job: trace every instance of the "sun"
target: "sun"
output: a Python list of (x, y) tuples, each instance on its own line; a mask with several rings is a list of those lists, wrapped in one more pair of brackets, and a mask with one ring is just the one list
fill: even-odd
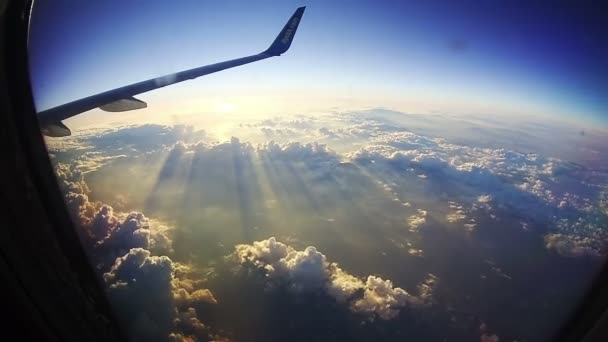
[(218, 112), (225, 113), (229, 113), (233, 112), (234, 108), (234, 106), (232, 103), (226, 102), (220, 102), (215, 104), (215, 108)]

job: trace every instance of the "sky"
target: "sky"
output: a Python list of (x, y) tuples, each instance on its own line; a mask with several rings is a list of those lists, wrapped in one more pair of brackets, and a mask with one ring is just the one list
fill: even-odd
[(603, 11), (591, 2), (543, 5), (524, 2), (430, 2), (388, 1), (380, 4), (370, 1), (142, 1), (138, 0), (89, 2), (63, 0), (59, 1), (37, 1), (32, 19), (29, 45), (32, 83), (37, 107), (42, 110), (83, 97), (139, 81), (191, 68), (260, 52), (270, 44), (296, 7), (306, 5), (307, 9), (290, 51), (283, 56), (262, 61), (140, 96), (155, 113), (195, 111), (205, 103), (214, 102), (213, 109), (239, 108), (273, 111), (306, 110), (317, 106), (387, 107), (409, 112), (444, 112), (530, 114), (563, 118), (581, 122), (608, 124), (608, 68), (605, 61), (608, 57), (608, 30), (601, 23)]

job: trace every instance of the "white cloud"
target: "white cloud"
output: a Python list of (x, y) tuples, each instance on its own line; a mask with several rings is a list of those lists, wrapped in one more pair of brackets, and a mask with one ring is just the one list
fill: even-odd
[[(286, 257), (291, 248), (283, 243), (279, 242), (273, 237), (269, 238), (268, 240), (256, 241), (251, 245), (240, 244), (235, 247), (236, 251), (235, 254), (238, 258), (241, 264), (249, 262), (259, 268), (263, 268), (270, 264), (274, 264)], [(274, 268), (269, 270), (274, 272)]]
[(454, 211), (447, 214), (446, 216), (446, 220), (451, 223), (458, 222), (465, 220), (467, 216), (463, 209), (460, 207)]
[(486, 194), (478, 196), (477, 201), (477, 202), (482, 203), (488, 203), (492, 201), (492, 196), (488, 194)]
[[(465, 221), (467, 222), (462, 224), (462, 225), (466, 231), (470, 232), (474, 231), (477, 225), (474, 218), (469, 216), (472, 210), (479, 210), (483, 208), (490, 211), (488, 204), (488, 199), (486, 195), (480, 196), (482, 200), (481, 204), (477, 203), (473, 203), (470, 210), (463, 207), (464, 206), (456, 203), (457, 202), (450, 201), (448, 202), (450, 211), (446, 216), (446, 221), (450, 223), (459, 223)], [(479, 202), (479, 197), (477, 201)]]
[(127, 158), (127, 155), (123, 154), (107, 156), (101, 155), (101, 152), (94, 152), (86, 152), (79, 158), (75, 160), (73, 165), (80, 171), (85, 174), (91, 172), (95, 171), (102, 167), (120, 159)]
[[(584, 240), (588, 248), (596, 250), (593, 254), (604, 255), (607, 251), (606, 246), (596, 242), (608, 240), (608, 232), (600, 230), (596, 223), (608, 219), (606, 213), (601, 211), (601, 193), (608, 183), (608, 174), (594, 170), (587, 170), (577, 165), (554, 158), (546, 158), (536, 154), (515, 152), (502, 149), (481, 148), (454, 144), (440, 138), (431, 138), (405, 131), (388, 131), (383, 134), (375, 134), (370, 144), (349, 155), (352, 161), (367, 168), (371, 173), (394, 174), (410, 170), (415, 174), (424, 174), (429, 188), (439, 183), (442, 189), (461, 189), (449, 195), (467, 203), (457, 205), (445, 216), (448, 223), (470, 220), (462, 225), (467, 230), (474, 230), (478, 225), (469, 218), (464, 204), (471, 205), (471, 210), (493, 210), (490, 204), (512, 211), (533, 221), (553, 228), (555, 234), (565, 235), (574, 240)], [(581, 243), (560, 243), (561, 254), (573, 256), (581, 254)], [(413, 223), (421, 221), (419, 215), (411, 217)], [(600, 186), (592, 184), (588, 179), (594, 179)], [(555, 243), (548, 243), (547, 247), (554, 249)], [(594, 244), (586, 243), (591, 239), (596, 240)], [(569, 248), (574, 248), (571, 253), (565, 252)], [(581, 215), (585, 218), (580, 222)]]
[[(351, 310), (387, 320), (394, 318), (399, 314), (399, 310), (409, 304), (418, 305), (429, 301), (434, 284), (427, 285), (428, 278), (418, 287), (421, 296), (417, 297), (409, 294), (401, 288), (393, 286), (392, 282), (373, 275), (368, 276), (365, 282), (341, 269), (336, 263), (330, 263), (324, 254), (320, 253), (315, 247), (310, 246), (302, 250), (297, 250), (270, 237), (269, 239), (254, 242), (250, 245), (246, 244), (236, 245), (233, 259), (243, 267), (253, 267), (262, 272), (272, 284), (278, 282), (296, 292), (323, 290), (339, 302), (344, 303), (349, 303)], [(358, 298), (356, 293), (363, 293)]]
[(408, 250), (408, 254), (413, 255), (411, 256), (416, 256), (421, 257), (425, 254), (424, 253), (422, 249), (410, 248)]
[(187, 289), (183, 288), (178, 288), (173, 291), (173, 300), (177, 306), (191, 305), (192, 303), (199, 302), (203, 302), (213, 304), (217, 304), (217, 300), (209, 289), (201, 289), (195, 290), (189, 293)]
[(404, 290), (394, 286), (390, 280), (383, 280), (382, 278), (369, 275), (365, 284), (363, 297), (354, 301), (352, 307), (354, 311), (366, 313), (375, 314), (380, 318), (386, 320), (393, 319), (398, 315), (401, 308), (412, 302), (411, 296)]
[(545, 235), (544, 239), (546, 247), (554, 250), (558, 253), (565, 256), (600, 256), (597, 245), (597, 241), (595, 239), (588, 237), (580, 237), (557, 233), (552, 233)]
[(423, 227), (426, 222), (427, 211), (426, 210), (418, 209), (416, 214), (412, 215), (408, 218), (407, 223), (411, 232), (417, 232)]
[(331, 267), (330, 278), (327, 287), (327, 292), (339, 302), (344, 303), (350, 301), (357, 292), (361, 290), (365, 286), (362, 280), (344, 271), (336, 264), (332, 264)]

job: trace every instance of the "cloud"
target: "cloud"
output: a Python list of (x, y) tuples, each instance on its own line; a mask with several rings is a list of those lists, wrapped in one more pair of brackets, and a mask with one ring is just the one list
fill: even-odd
[(210, 332), (203, 323), (193, 307), (202, 304), (218, 304), (211, 291), (202, 287), (202, 280), (187, 278), (193, 274), (190, 267), (176, 263), (166, 256), (153, 256), (150, 251), (143, 248), (131, 248), (126, 255), (117, 258), (109, 270), (102, 275), (106, 284), (109, 298), (115, 308), (120, 322), (124, 325), (132, 340), (164, 340), (171, 334), (173, 339), (183, 335), (192, 339), (205, 338)]
[(193, 144), (202, 141), (210, 140), (205, 131), (200, 130), (196, 131), (190, 126), (181, 125), (167, 126), (150, 124), (140, 125), (121, 126), (110, 129), (106, 128), (85, 130), (68, 137), (60, 139), (47, 138), (46, 141), (49, 152), (53, 155), (54, 162), (65, 165), (84, 174), (94, 172), (104, 167), (121, 162), (131, 162), (135, 159), (154, 154), (161, 154), (170, 149), (177, 143)]
[(138, 212), (116, 214), (111, 206), (100, 203), (90, 203), (86, 195), (68, 193), (66, 197), (68, 204), (68, 208), (73, 208), (72, 216), (79, 228), (79, 232), (85, 243), (85, 247), (100, 270), (105, 270), (113, 263), (116, 258), (126, 253), (132, 248), (142, 248), (158, 254), (165, 254), (172, 251), (172, 242), (169, 236), (172, 229), (156, 221), (152, 225), (146, 216)]
[[(475, 229), (477, 225), (474, 217), (470, 217), (471, 212), (479, 210), (484, 209), (489, 211), (491, 209), (487, 203), (489, 202), (473, 203), (470, 210), (465, 208), (461, 205), (457, 203), (452, 201), (448, 201), (450, 212), (446, 216), (446, 221), (450, 223), (461, 223), (465, 230), (471, 232)], [(483, 196), (479, 196), (484, 198), (482, 200), (488, 200)]]
[(400, 309), (408, 305), (419, 305), (429, 302), (431, 298), (431, 294), (437, 278), (433, 276), (433, 282), (426, 281), (418, 287), (420, 296), (411, 295), (401, 288), (393, 286), (392, 282), (373, 275), (368, 276), (364, 281), (342, 270), (337, 263), (329, 262), (325, 255), (312, 246), (299, 250), (277, 241), (273, 236), (265, 240), (256, 241), (251, 244), (243, 244), (237, 245), (232, 256), (237, 263), (244, 267), (251, 267), (263, 273), (271, 286), (286, 286), (295, 293), (323, 291), (340, 303), (347, 303), (352, 311), (365, 314), (373, 318), (377, 317), (384, 320), (394, 319), (399, 313)]
[(477, 198), (477, 202), (482, 203), (490, 203), (492, 200), (492, 196), (488, 194), (483, 194), (485, 195), (481, 195)]
[(426, 210), (418, 209), (416, 214), (412, 215), (408, 218), (407, 223), (411, 232), (417, 232), (423, 227), (426, 222), (427, 211)]
[(421, 257), (424, 255), (424, 251), (422, 249), (410, 248), (407, 251), (409, 255)]
[(549, 249), (554, 250), (561, 255), (573, 257), (582, 256), (601, 256), (599, 251), (602, 246), (598, 246), (598, 241), (589, 237), (580, 237), (556, 233), (546, 234), (544, 238), (545, 246)]
[[(415, 206), (415, 199), (456, 201), (460, 207), (444, 214), (447, 222), (461, 224), (465, 230), (472, 231), (479, 226), (472, 216), (498, 209), (518, 213), (523, 221), (551, 228), (555, 234), (571, 235), (574, 239), (595, 236), (608, 241), (608, 234), (595, 223), (608, 220), (608, 212), (603, 208), (602, 195), (607, 191), (608, 175), (576, 164), (534, 153), (524, 153), (502, 148), (479, 147), (471, 144), (457, 144), (447, 139), (416, 133), (399, 124), (404, 118), (420, 122), (422, 118), (396, 112), (375, 110), (355, 113), (331, 113), (316, 117), (309, 116), (272, 118), (249, 124), (250, 128), (289, 132), (280, 139), (288, 142), (293, 139), (314, 140), (330, 137), (336, 141), (325, 141), (349, 152), (337, 153), (324, 144), (268, 141), (257, 146), (234, 139), (228, 143), (210, 144), (203, 134), (184, 126), (169, 127), (152, 125), (136, 126), (89, 134), (78, 138), (81, 143), (103, 153), (88, 151), (80, 154), (79, 162), (81, 171), (93, 169), (100, 163), (117, 163), (126, 157), (161, 151), (171, 154), (178, 150), (182, 152), (169, 169), (179, 171), (180, 163), (191, 166), (191, 175), (204, 171), (208, 179), (201, 180), (213, 194), (221, 192), (216, 186), (223, 182), (212, 177), (233, 177), (221, 171), (240, 165), (240, 173), (225, 183), (237, 188), (224, 191), (254, 196), (259, 189), (243, 179), (255, 177), (256, 167), (278, 173), (269, 175), (274, 187), (288, 187), (280, 190), (291, 198), (297, 193), (310, 199), (323, 198), (323, 189), (331, 189), (322, 181), (345, 180), (342, 194), (356, 198), (361, 193), (369, 193), (371, 188), (359, 180), (369, 177), (381, 180), (392, 179), (391, 194), (395, 200)], [(86, 191), (81, 191), (73, 199), (73, 212), (89, 212), (96, 209), (84, 206)], [(416, 232), (423, 216), (413, 213), (410, 228)], [(411, 198), (405, 195), (412, 187), (412, 176), (424, 178), (416, 179), (416, 192), (409, 191)], [(597, 244), (589, 248), (600, 247), (596, 254), (606, 255), (607, 249)], [(161, 173), (160, 183), (170, 178)], [(584, 224), (577, 223), (582, 216)], [(157, 197), (165, 197), (159, 191)], [(578, 255), (574, 252), (562, 255)], [(310, 188), (302, 192), (303, 186)], [(222, 196), (208, 196), (218, 199)], [(557, 223), (566, 220), (566, 224)]]
[[(462, 203), (452, 205), (452, 209), (446, 216), (446, 222), (462, 222), (467, 231), (476, 228), (476, 221), (463, 222), (469, 219), (469, 210), (464, 207), (470, 205), (471, 211), (492, 211), (495, 206), (516, 213), (535, 223), (553, 228), (553, 233), (569, 236), (572, 240), (593, 239), (597, 242), (586, 246), (596, 252), (586, 254), (605, 255), (608, 250), (604, 244), (596, 241), (608, 241), (608, 233), (600, 228), (596, 222), (605, 221), (608, 217), (601, 209), (601, 194), (608, 181), (608, 174), (585, 169), (578, 165), (554, 158), (549, 158), (531, 153), (522, 153), (500, 149), (481, 148), (454, 144), (440, 138), (431, 138), (405, 131), (394, 131), (383, 134), (376, 134), (368, 145), (349, 155), (350, 160), (370, 173), (396, 178), (399, 173), (404, 185), (406, 180), (403, 170), (415, 175), (425, 175), (426, 193), (434, 190), (437, 198), (456, 198)], [(571, 256), (580, 255), (580, 243), (561, 243), (562, 254)], [(421, 215), (412, 215), (411, 220), (415, 231), (417, 222), (422, 222)], [(589, 179), (599, 182), (602, 186), (591, 185)], [(565, 252), (566, 248), (575, 248), (571, 253)], [(547, 248), (553, 248), (556, 244), (548, 243)]]
[(124, 325), (132, 340), (165, 340), (171, 333), (173, 338), (183, 335), (193, 339), (205, 338), (210, 332), (202, 322), (193, 307), (202, 303), (211, 304), (217, 304), (217, 300), (208, 289), (201, 288), (202, 281), (185, 278), (191, 273), (186, 266), (173, 262), (168, 256), (153, 256), (148, 250), (141, 248), (133, 248), (123, 256), (116, 258), (115, 262), (107, 272), (103, 274), (110, 300), (115, 308), (120, 322)]
[(95, 171), (104, 166), (116, 161), (127, 157), (127, 155), (123, 154), (108, 156), (101, 155), (101, 152), (85, 152), (79, 159), (75, 160), (73, 165), (84, 174)]
[(480, 338), (480, 341), (483, 342), (499, 342), (500, 340), (498, 336), (494, 334), (482, 334)]
[(90, 192), (90, 190), (87, 185), (84, 179), (84, 174), (73, 165), (59, 163), (55, 167), (55, 171), (60, 188), (64, 193), (86, 194)]
[(336, 299), (339, 303), (344, 303), (348, 302), (354, 298), (355, 294), (365, 287), (365, 285), (362, 280), (344, 271), (336, 264), (334, 264), (330, 273), (330, 277), (327, 286), (327, 291), (329, 295)]
[(380, 318), (386, 320), (394, 318), (399, 314), (399, 310), (408, 304), (413, 302), (410, 295), (404, 290), (394, 286), (390, 280), (383, 280), (382, 278), (369, 275), (364, 287), (364, 294), (362, 298), (356, 300), (351, 304), (354, 311), (366, 313), (375, 314)]
[(125, 126), (94, 132), (88, 135), (77, 137), (80, 142), (95, 146), (96, 151), (106, 152), (107, 151), (117, 152), (122, 151), (129, 155), (134, 153), (140, 154), (159, 151), (171, 146), (180, 141), (186, 143), (195, 143), (207, 138), (206, 132), (201, 130), (195, 131), (193, 127), (183, 125), (167, 126), (150, 124)]
[(439, 279), (437, 276), (431, 273), (428, 273), (425, 278), (423, 282), (418, 285), (418, 300), (424, 302), (428, 302), (432, 300), (433, 292), (437, 285), (438, 285)]
[(118, 257), (108, 272), (103, 274), (110, 300), (114, 307), (120, 321), (125, 328), (131, 340), (136, 341), (165, 340), (169, 336), (174, 339), (183, 336), (195, 340), (208, 335), (209, 331), (200, 319), (196, 311), (192, 306), (202, 302), (210, 304), (218, 304), (211, 292), (207, 289), (198, 289), (191, 292), (184, 288), (176, 287), (186, 281), (178, 278), (175, 268), (180, 266), (166, 256), (152, 256), (150, 251), (140, 248), (134, 248), (122, 257)]
[(176, 316), (173, 321), (173, 323), (176, 328), (180, 333), (178, 334), (183, 334), (193, 339), (197, 336), (204, 336), (208, 334), (207, 328), (204, 323), (199, 320), (197, 312), (194, 308), (188, 308), (187, 310), (180, 312), (176, 312)]
[(213, 304), (217, 304), (217, 301), (209, 289), (201, 289), (195, 290), (190, 293), (184, 288), (180, 288), (174, 291), (173, 296), (174, 302), (179, 306), (189, 305), (194, 302), (201, 302)]
[(449, 206), (452, 211), (446, 215), (446, 220), (451, 223), (458, 222), (465, 220), (467, 216), (462, 206), (450, 201)]
[(150, 251), (140, 248), (134, 248), (122, 257), (117, 258), (110, 270), (103, 276), (107, 287), (108, 295), (114, 307), (120, 321), (125, 327), (131, 339), (136, 340), (160, 340), (168, 336), (173, 325), (172, 300), (171, 296), (172, 260), (165, 256), (159, 257), (150, 255)]
[(83, 172), (77, 168), (59, 164), (57, 168), (58, 179), (65, 196), (69, 211), (85, 244), (85, 248), (96, 265), (96, 270), (102, 273), (109, 297), (120, 322), (132, 341), (141, 341), (175, 339), (180, 340), (207, 338), (210, 332), (200, 320), (193, 306), (201, 303), (218, 304), (210, 290), (203, 288), (203, 280), (191, 278), (195, 275), (191, 266), (175, 263), (167, 256), (162, 254), (172, 253), (172, 241), (170, 235), (173, 229), (156, 220), (150, 220), (141, 212), (123, 213), (115, 213), (112, 207), (98, 202), (90, 202), (87, 195), (90, 191), (84, 179)]
[(171, 342), (195, 342), (196, 340), (190, 336), (185, 336), (185, 335), (181, 333), (177, 333), (173, 332), (168, 337), (168, 341)]
[[(254, 240), (274, 234), (309, 233), (299, 229), (303, 217), (307, 226), (340, 236), (342, 226), (349, 229), (349, 244), (365, 237), (370, 246), (384, 252), (381, 263), (398, 253), (416, 265), (425, 265), (438, 255), (438, 247), (428, 243), (444, 236), (441, 226), (466, 228), (472, 245), (480, 245), (488, 254), (505, 246), (495, 238), (505, 231), (494, 232), (488, 222), (521, 223), (537, 245), (566, 257), (601, 256), (607, 253), (605, 223), (608, 216), (606, 173), (538, 154), (457, 141), (413, 132), (413, 127), (399, 124), (404, 113), (360, 113), (327, 114), (324, 121), (313, 118), (269, 120), (254, 128), (267, 135), (262, 143), (250, 143), (234, 138), (227, 142), (214, 143), (190, 129), (160, 126), (139, 126), (87, 133), (58, 148), (53, 159), (71, 216), (81, 225), (80, 232), (99, 272), (108, 274), (107, 285), (118, 311), (129, 305), (129, 315), (122, 317), (131, 331), (142, 331), (151, 336), (167, 336), (182, 340), (209, 338), (213, 327), (207, 324), (206, 308), (225, 299), (213, 286), (213, 294), (195, 265), (175, 262), (207, 260), (206, 248), (198, 248), (199, 236), (216, 238), (215, 232), (241, 222), (243, 235), (232, 232), (216, 239), (225, 245)], [(268, 290), (279, 286), (292, 296), (321, 293), (350, 315), (375, 319), (379, 326), (407, 318), (407, 309), (432, 302), (438, 278), (423, 269), (407, 287), (395, 274), (350, 274), (312, 245), (300, 250), (272, 238), (236, 246), (232, 259), (244, 270), (261, 275)], [(156, 182), (148, 193), (137, 173), (115, 173), (139, 164)], [(155, 283), (156, 291), (149, 291), (150, 300), (131, 293), (145, 283)], [(100, 186), (103, 175), (118, 179), (111, 188)], [(150, 160), (165, 162), (158, 170), (149, 170)], [(112, 194), (126, 199), (124, 207), (112, 201)], [(511, 278), (498, 267), (491, 267), (496, 276)], [(315, 241), (316, 235), (298, 236), (301, 241)], [(396, 251), (380, 244), (395, 240)], [(508, 267), (508, 271), (517, 281), (517, 271)], [(84, 177), (96, 191), (93, 197)], [(157, 217), (176, 219), (168, 224)], [(226, 255), (223, 244), (216, 255)], [(283, 228), (286, 216), (292, 224)], [(144, 196), (139, 203), (131, 197)], [(489, 339), (497, 335), (484, 331)], [(378, 228), (367, 232), (366, 226)], [(146, 303), (157, 303), (154, 309)], [(198, 246), (188, 250), (182, 246)], [(195, 235), (204, 230), (207, 235)]]

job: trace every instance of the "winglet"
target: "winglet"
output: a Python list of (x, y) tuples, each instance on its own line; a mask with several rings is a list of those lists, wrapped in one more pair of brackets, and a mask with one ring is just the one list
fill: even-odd
[(297, 9), (284, 27), (269, 48), (265, 51), (263, 53), (273, 56), (278, 56), (286, 52), (289, 48), (292, 42), (301, 19), (304, 13), (305, 6)]

